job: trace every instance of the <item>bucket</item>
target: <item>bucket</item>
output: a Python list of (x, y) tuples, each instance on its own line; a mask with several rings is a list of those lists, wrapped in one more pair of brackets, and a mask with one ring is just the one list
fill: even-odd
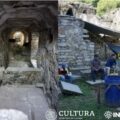
[(120, 76), (109, 76), (105, 77), (105, 83), (106, 87), (105, 92), (105, 104), (112, 107), (116, 107), (120, 106)]

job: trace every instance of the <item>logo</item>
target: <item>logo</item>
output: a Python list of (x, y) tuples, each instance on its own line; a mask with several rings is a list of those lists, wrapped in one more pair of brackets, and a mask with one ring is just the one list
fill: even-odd
[(109, 119), (112, 118), (113, 113), (109, 111), (106, 111), (104, 114), (105, 118)]
[(51, 109), (47, 110), (47, 112), (45, 114), (46, 119), (49, 120), (56, 120), (57, 118), (57, 114), (55, 110), (54, 109)]
[(75, 110), (62, 110), (60, 111), (59, 111), (58, 115), (60, 119), (64, 120), (62, 119), (67, 120), (75, 120), (79, 119), (79, 120), (83, 118), (81, 117), (87, 117), (85, 118), (90, 117), (95, 117), (95, 115), (94, 111), (90, 111), (86, 110), (85, 111)]

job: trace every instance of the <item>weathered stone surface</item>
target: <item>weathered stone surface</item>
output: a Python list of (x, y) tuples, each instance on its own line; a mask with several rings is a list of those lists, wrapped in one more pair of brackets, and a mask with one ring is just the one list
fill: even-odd
[(59, 10), (61, 11), (59, 11), (61, 15), (65, 15), (68, 9), (71, 8), (72, 8), (73, 12), (74, 15), (77, 16), (82, 13), (91, 14), (95, 14), (96, 13), (96, 9), (90, 4), (87, 4), (80, 1), (78, 2), (74, 0), (75, 1), (72, 1), (68, 0), (69, 1), (62, 0), (64, 1), (61, 0), (59, 3)]
[(22, 112), (18, 110), (12, 109), (1, 109), (0, 112), (0, 120), (28, 120), (28, 116)]
[[(12, 84), (16, 83), (25, 84), (32, 84), (41, 82), (45, 85), (46, 93), (49, 94), (51, 101), (54, 105), (55, 107), (57, 99), (57, 90), (56, 73), (57, 63), (56, 59), (55, 46), (57, 38), (58, 31), (57, 30), (58, 26), (57, 22), (58, 22), (57, 18), (58, 10), (57, 12), (58, 3), (54, 1), (52, 2), (47, 1), (43, 2), (39, 1), (30, 2), (18, 1), (10, 3), (8, 2), (0, 1), (0, 44), (0, 48), (2, 48), (0, 51), (0, 55), (4, 64), (1, 65), (5, 67), (5, 69), (6, 69), (3, 74), (2, 80), (4, 85), (7, 84)], [(22, 47), (22, 48), (26, 48), (26, 54), (24, 49), (24, 55), (20, 55), (20, 60), (16, 59), (15, 60), (15, 55), (13, 51), (11, 51), (15, 49), (15, 51), (17, 55), (18, 55), (23, 52), (16, 52), (17, 46), (15, 48), (15, 44), (10, 42), (9, 39), (11, 39), (10, 36), (12, 33), (12, 32), (21, 31), (25, 34), (26, 42)], [(31, 71), (31, 66), (30, 62), (32, 58), (36, 60), (37, 65), (33, 65), (33, 68), (37, 66), (37, 70), (34, 68)], [(27, 56), (25, 60), (23, 60), (24, 56)], [(25, 63), (27, 60), (27, 64)], [(56, 89), (56, 93), (54, 93), (55, 91)], [(3, 41), (3, 46), (2, 44)], [(2, 56), (1, 54), (2, 51)], [(8, 68), (11, 67), (13, 68)]]
[[(9, 86), (4, 86), (0, 87), (0, 96), (1, 94), (0, 101), (0, 110), (3, 109), (8, 109), (6, 110), (12, 109), (16, 110), (21, 111), (25, 114), (27, 115), (29, 120), (46, 120), (45, 115), (45, 113), (49, 110), (49, 106), (47, 102), (47, 100), (42, 90), (42, 89), (34, 87), (36, 86), (30, 85), (15, 85), (17, 86), (13, 85), (7, 85)], [(22, 120), (22, 116), (20, 116), (21, 119), (19, 120)], [(0, 120), (4, 120), (5, 119), (0, 119)], [(11, 120), (15, 120), (13, 119), (8, 119)], [(19, 119), (14, 119), (17, 120)], [(6, 118), (5, 120), (7, 120)]]
[(84, 22), (75, 18), (76, 17), (64, 16), (59, 16), (59, 32), (57, 48), (58, 48), (57, 51), (58, 52), (57, 59), (59, 63), (65, 63), (69, 64), (70, 67), (75, 67), (88, 66), (88, 65), (93, 58), (94, 54), (94, 43), (89, 40), (89, 35), (87, 34), (87, 30), (84, 29)]
[(42, 77), (41, 77), (43, 73), (42, 69), (34, 68), (23, 68), (25, 67), (21, 68), (13, 67), (8, 67), (7, 69), (3, 71), (2, 79), (3, 83), (2, 83), (3, 85), (8, 84), (34, 84), (42, 82), (40, 83), (44, 82), (43, 81)]
[(31, 48), (31, 57), (32, 59), (36, 57), (38, 50), (39, 37), (39, 33), (33, 33), (32, 35)]

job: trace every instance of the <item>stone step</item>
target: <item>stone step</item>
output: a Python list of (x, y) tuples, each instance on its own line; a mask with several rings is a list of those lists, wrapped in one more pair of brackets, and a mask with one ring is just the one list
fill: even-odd
[(87, 40), (87, 38), (85, 39), (84, 40), (84, 41), (88, 41), (93, 44), (90, 40), (89, 37)]
[(91, 72), (91, 70), (89, 69), (85, 69), (87, 70), (82, 70), (81, 73), (84, 74), (90, 74)]
[(90, 68), (88, 69), (83, 68), (79, 67), (74, 68), (76, 67), (72, 68), (70, 68), (71, 72), (78, 75), (83, 75), (81, 76), (85, 75), (89, 76), (90, 72), (91, 72)]
[(65, 43), (58, 43), (58, 46), (69, 46)]
[(72, 67), (69, 69), (76, 70), (86, 70), (90, 69), (90, 67), (84, 66), (80, 66), (76, 67)]
[(63, 35), (60, 34), (58, 39), (61, 38), (65, 38), (67, 36)]
[(83, 35), (83, 38), (89, 38), (89, 37), (88, 33), (87, 35)]
[(4, 71), (7, 72), (41, 72), (41, 69), (40, 68), (26, 67), (9, 67)]
[(10, 59), (9, 67), (20, 67), (20, 68), (24, 66), (25, 67), (29, 67), (29, 66), (28, 62), (22, 61), (17, 61), (13, 58)]
[(74, 56), (65, 56), (61, 55), (63, 56), (58, 56), (58, 59), (62, 59), (63, 58), (64, 59), (65, 58), (69, 59), (67, 58), (74, 58)]
[(67, 62), (68, 64), (68, 60), (66, 58), (62, 59), (61, 58), (57, 58), (58, 63), (66, 63)]
[(88, 84), (93, 86), (94, 85), (98, 85), (106, 83), (104, 82), (106, 81), (99, 79), (101, 80), (96, 80), (95, 82), (90, 80), (86, 81), (87, 84), (88, 82)]
[(91, 42), (88, 37), (86, 37), (82, 39), (85, 41), (85, 42), (90, 44)]
[(34, 68), (28, 68), (24, 67), (26, 68), (22, 67), (23, 68), (17, 67), (8, 67), (7, 69), (3, 71), (4, 72), (0, 74), (0, 79), (2, 79), (3, 83), (2, 83), (3, 85), (10, 84), (16, 84), (14, 83), (23, 84), (30, 84), (41, 83), (42, 81), (42, 77), (43, 73), (42, 69)]
[(84, 29), (83, 28), (83, 33), (88, 33), (88, 30)]
[(66, 40), (62, 40), (62, 39), (58, 41), (57, 44), (58, 45), (62, 43), (66, 43), (67, 44)]
[[(58, 61), (58, 64), (62, 64), (64, 63), (60, 61), (59, 63)], [(68, 64), (67, 60), (66, 62), (65, 60), (64, 64)]]
[(77, 59), (76, 61), (77, 65), (82, 65), (83, 64), (82, 61), (84, 60), (80, 59)]
[(60, 49), (62, 50), (57, 50), (57, 53), (62, 52), (71, 52), (71, 50), (67, 49), (64, 50)]
[(80, 70), (72, 70), (74, 71), (70, 70), (73, 75), (78, 75), (80, 80), (81, 77), (81, 73)]

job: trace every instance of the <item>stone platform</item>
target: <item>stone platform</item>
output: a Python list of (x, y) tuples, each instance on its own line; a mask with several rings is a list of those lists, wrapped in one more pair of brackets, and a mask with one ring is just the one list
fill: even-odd
[(37, 69), (39, 68), (27, 67), (9, 67), (6, 69), (3, 68), (5, 67), (1, 67), (0, 70), (0, 80), (4, 81), (3, 82), (2, 84), (4, 85), (9, 84), (17, 84), (15, 83), (20, 84), (32, 84), (41, 83), (42, 81), (42, 74), (43, 72), (41, 68)]
[(30, 85), (16, 86), (10, 85), (12, 86), (8, 85), (10, 86), (4, 86), (0, 87), (0, 110), (3, 109), (16, 109), (20, 111), (21, 111), (27, 115), (28, 115), (29, 120), (46, 120), (45, 115), (46, 112), (49, 108), (45, 95), (43, 93), (42, 89), (36, 88), (35, 87), (35, 86)]
[(95, 82), (90, 80), (86, 81), (86, 83), (88, 83), (90, 85), (95, 85), (104, 84), (104, 80), (96, 80)]

